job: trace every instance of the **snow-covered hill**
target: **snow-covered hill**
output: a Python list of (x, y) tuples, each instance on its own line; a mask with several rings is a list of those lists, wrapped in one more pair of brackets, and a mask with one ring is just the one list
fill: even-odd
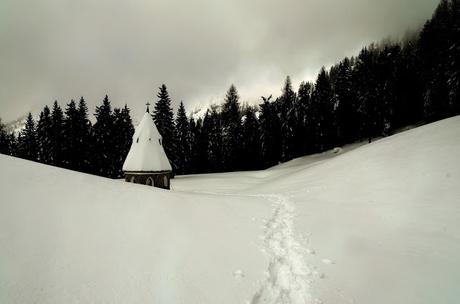
[(0, 155), (0, 303), (320, 303), (458, 303), (460, 272), (460, 117), (454, 117), (392, 136), (367, 145), (301, 158), (265, 171), (200, 175), (175, 178), (172, 192), (91, 176)]

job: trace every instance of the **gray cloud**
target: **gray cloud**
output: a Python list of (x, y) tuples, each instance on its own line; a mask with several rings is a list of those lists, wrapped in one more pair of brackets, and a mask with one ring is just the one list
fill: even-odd
[(135, 115), (140, 115), (147, 100), (153, 101), (159, 84), (167, 83), (175, 105), (183, 99), (188, 109), (220, 101), (231, 83), (236, 83), (243, 101), (257, 101), (260, 95), (279, 94), (285, 75), (291, 75), (295, 84), (314, 77), (321, 66), (332, 64), (345, 56), (355, 54), (363, 45), (390, 36), (399, 37), (408, 29), (419, 26), (431, 15), (439, 0), (284, 0), (243, 0), (229, 1), (207, 0), (182, 1), (172, 0), (78, 0), (1, 0), (0, 5), (0, 114), (4, 121), (11, 120), (29, 111), (39, 112), (44, 105), (56, 99), (63, 105), (71, 99), (84, 95), (90, 105), (91, 113), (107, 92), (116, 107), (128, 103)]

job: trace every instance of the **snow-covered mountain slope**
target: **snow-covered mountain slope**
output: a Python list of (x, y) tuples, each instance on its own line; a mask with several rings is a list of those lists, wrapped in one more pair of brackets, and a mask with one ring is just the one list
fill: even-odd
[(0, 155), (0, 303), (9, 303), (253, 303), (457, 303), (459, 296), (457, 285), (460, 275), (460, 117), (454, 117), (392, 136), (367, 145), (301, 158), (265, 171), (188, 176), (175, 178), (171, 192), (82, 174)]

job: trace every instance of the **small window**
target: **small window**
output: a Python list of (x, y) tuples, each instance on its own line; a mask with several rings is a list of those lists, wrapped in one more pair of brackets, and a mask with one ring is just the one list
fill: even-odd
[(135, 183), (136, 181), (135, 176), (133, 176), (130, 178), (130, 182), (132, 183)]
[(164, 181), (164, 186), (166, 187), (170, 186), (168, 184), (168, 180), (166, 176), (163, 177)]
[(137, 138), (136, 142), (139, 143), (139, 138)]
[(160, 145), (161, 147), (162, 145), (161, 139), (158, 140)]

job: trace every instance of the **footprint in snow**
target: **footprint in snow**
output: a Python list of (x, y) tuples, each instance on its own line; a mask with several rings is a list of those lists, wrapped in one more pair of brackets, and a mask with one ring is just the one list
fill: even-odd
[(315, 250), (311, 249), (306, 249), (307, 254), (314, 255), (315, 255), (316, 251), (315, 253)]
[(237, 271), (236, 269), (233, 273), (233, 277), (237, 279), (241, 279), (245, 277), (245, 275), (243, 271), (239, 269)]
[(329, 259), (322, 259), (322, 261), (323, 263), (328, 265), (330, 264), (334, 264), (336, 263)]

